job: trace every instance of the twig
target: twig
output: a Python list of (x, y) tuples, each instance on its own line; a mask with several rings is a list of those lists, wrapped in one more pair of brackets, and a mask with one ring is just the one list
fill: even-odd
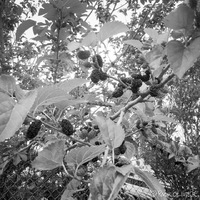
[(166, 72), (167, 72), (170, 67), (170, 64), (168, 64), (162, 71), (158, 77), (156, 78), (161, 79)]
[(89, 18), (93, 11), (94, 9), (95, 11), (95, 8), (98, 3), (98, 2), (97, 0), (94, 6), (94, 7), (87, 16), (85, 20), (84, 21), (86, 22), (88, 18)]
[(107, 75), (108, 77), (117, 81), (121, 83), (123, 86), (128, 87), (125, 83), (121, 81), (121, 80), (109, 75)]

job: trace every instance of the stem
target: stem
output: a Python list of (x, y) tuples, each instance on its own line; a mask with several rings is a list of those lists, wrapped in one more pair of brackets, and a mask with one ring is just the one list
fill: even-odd
[(85, 20), (84, 21), (86, 22), (92, 13), (95, 9), (95, 8), (98, 3), (98, 2), (97, 0), (94, 6), (94, 7), (87, 16)]

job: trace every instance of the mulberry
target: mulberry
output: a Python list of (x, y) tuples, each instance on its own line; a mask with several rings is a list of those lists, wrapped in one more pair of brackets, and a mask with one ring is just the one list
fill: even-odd
[(123, 94), (123, 88), (122, 87), (118, 87), (113, 91), (112, 96), (112, 97), (117, 98), (122, 96)]
[[(121, 81), (120, 83), (118, 83), (118, 85), (119, 87), (125, 88), (125, 85), (129, 86), (132, 83), (132, 78), (126, 78), (126, 77), (123, 77), (120, 79)], [(122, 81), (124, 84), (121, 83)], [(126, 84), (124, 85), (124, 84)]]
[(99, 74), (99, 78), (101, 81), (105, 81), (107, 78), (108, 77), (106, 73), (102, 71), (101, 70)]
[(124, 154), (126, 152), (127, 148), (125, 144), (125, 141), (123, 141), (121, 145), (118, 147), (114, 149), (115, 156), (116, 155)]
[(71, 136), (74, 132), (73, 126), (69, 120), (65, 119), (64, 119), (61, 121), (62, 133), (68, 136)]
[[(102, 67), (103, 65), (103, 61), (102, 57), (98, 54), (97, 54), (93, 56), (92, 59), (95, 67)], [(99, 64), (97, 66), (94, 64)]]
[(94, 69), (91, 74), (90, 77), (92, 82), (96, 84), (96, 82), (97, 84), (100, 79), (100, 73), (98, 69)]
[(86, 50), (87, 51), (80, 51), (77, 53), (77, 57), (82, 60), (88, 59), (90, 56), (90, 51)]
[(131, 77), (135, 79), (141, 79), (142, 75), (140, 74), (132, 74)]
[(35, 121), (31, 123), (26, 133), (26, 138), (28, 139), (32, 139), (36, 137), (41, 127), (42, 123), (40, 120), (35, 120)]
[(158, 88), (154, 86), (151, 86), (150, 89), (150, 95), (153, 97), (157, 97), (159, 93), (158, 90)]
[(83, 66), (88, 69), (92, 67), (92, 64), (89, 62), (87, 61), (83, 63)]
[(142, 75), (141, 78), (142, 81), (145, 82), (149, 81), (151, 74), (151, 73), (148, 69), (145, 73), (145, 75)]
[(139, 89), (142, 85), (142, 81), (139, 79), (132, 79), (131, 90), (133, 93), (137, 93)]

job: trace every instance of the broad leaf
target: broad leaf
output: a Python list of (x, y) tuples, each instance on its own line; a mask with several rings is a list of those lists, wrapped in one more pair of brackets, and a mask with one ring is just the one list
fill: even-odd
[(139, 49), (140, 50), (142, 48), (143, 44), (138, 40), (126, 40), (122, 43), (129, 45), (131, 45)]
[(64, 91), (68, 93), (69, 92), (75, 88), (84, 84), (88, 83), (89, 81), (85, 79), (79, 78), (74, 78), (76, 79), (72, 79), (61, 82), (58, 84), (57, 84), (59, 88), (63, 89)]
[(67, 47), (69, 51), (73, 51), (79, 48), (80, 47), (80, 43), (73, 41), (69, 43), (68, 43)]
[(145, 28), (144, 30), (146, 34), (147, 34), (153, 39), (154, 43), (156, 43), (158, 38), (158, 33), (155, 29), (149, 28)]
[(200, 167), (200, 160), (198, 155), (194, 155), (196, 156), (190, 157), (187, 159), (187, 173), (188, 173), (195, 169)]
[(22, 22), (18, 27), (16, 33), (16, 40), (18, 41), (23, 33), (27, 30), (32, 27), (36, 24), (36, 21), (29, 19), (27, 20)]
[[(127, 179), (130, 173), (133, 169), (133, 166), (131, 165), (127, 165), (129, 166), (123, 166), (120, 172), (119, 171), (117, 171), (115, 180), (112, 191), (108, 200), (115, 200), (119, 192)], [(122, 170), (123, 172), (122, 174), (121, 172)]]
[(109, 22), (103, 25), (100, 30), (98, 34), (97, 34), (100, 41), (104, 41), (106, 39), (115, 35), (119, 33), (126, 32), (129, 30), (127, 26), (121, 22), (117, 21), (112, 21), (114, 22)]
[(124, 131), (121, 126), (117, 124), (110, 119), (107, 119), (101, 116), (96, 116), (96, 120), (101, 132), (103, 139), (108, 146), (112, 149), (112, 148), (116, 148), (120, 146), (122, 143), (125, 137), (125, 135)]
[(198, 37), (190, 43), (190, 45), (185, 48), (183, 44), (179, 41), (174, 41), (176, 40), (170, 41), (167, 45), (167, 54), (169, 62), (175, 74), (180, 78), (182, 78), (182, 77), (186, 71), (192, 67), (194, 63), (200, 55), (200, 38)]
[[(12, 137), (15, 133), (20, 127), (24, 121), (34, 102), (36, 98), (37, 94), (38, 93), (35, 91), (28, 93), (25, 97), (21, 99), (18, 103), (14, 104), (13, 100), (7, 99), (9, 101), (5, 102), (5, 96), (0, 96), (3, 97), (3, 101), (1, 101), (0, 108), (1, 106), (1, 111), (0, 109), (1, 114), (0, 116), (3, 118), (2, 121), (4, 125), (1, 126), (0, 141), (4, 141), (7, 137), (8, 138)], [(4, 109), (3, 107), (4, 105)]]
[(81, 183), (82, 182), (75, 179), (73, 179), (68, 183), (67, 187), (62, 195), (61, 200), (70, 200), (70, 197), (72, 197), (73, 193), (76, 192), (78, 187), (79, 187)]
[(44, 147), (44, 149), (38, 153), (38, 155), (32, 163), (32, 167), (37, 169), (40, 170), (51, 170), (57, 167), (62, 166), (63, 158), (65, 153), (64, 149), (65, 145), (65, 141), (63, 140), (57, 140), (57, 141), (50, 143), (48, 146)]
[(167, 200), (167, 195), (164, 188), (155, 177), (150, 174), (150, 173), (145, 171), (141, 171), (139, 168), (135, 167), (134, 168), (135, 174), (139, 176), (144, 181), (151, 191), (154, 196), (155, 199), (158, 200)]
[(58, 18), (58, 14), (57, 10), (53, 4), (49, 3), (44, 3), (43, 2), (42, 7), (39, 11), (39, 14), (37, 15), (44, 15), (44, 17), (51, 21), (53, 21), (57, 19)]
[(86, 146), (74, 149), (69, 152), (65, 157), (66, 164), (67, 163), (72, 163), (76, 165), (77, 165), (77, 167), (91, 160), (105, 151), (106, 147), (106, 145), (100, 145), (98, 146), (89, 146), (91, 147)]
[(135, 145), (130, 142), (125, 141), (125, 145), (127, 149), (124, 155), (125, 157), (129, 159), (133, 158), (133, 155), (134, 157), (137, 152), (137, 148), (136, 145)]
[(168, 116), (158, 114), (158, 115), (153, 116), (152, 119), (154, 119), (156, 121), (162, 121), (176, 123), (176, 122), (173, 118), (167, 117)]
[(85, 47), (92, 46), (93, 47), (97, 45), (98, 41), (97, 34), (94, 32), (89, 32), (86, 37), (84, 37), (81, 43), (81, 46), (87, 46)]
[(189, 7), (185, 4), (182, 4), (178, 6), (178, 8), (173, 11), (163, 19), (165, 25), (169, 28), (176, 30), (181, 29), (186, 29), (184, 30), (188, 31), (192, 28), (194, 19), (194, 11)]
[(116, 171), (114, 166), (105, 166), (107, 167), (100, 168), (94, 175), (90, 185), (91, 200), (99, 200), (108, 199), (112, 191), (115, 179), (115, 175)]
[(6, 93), (7, 94), (11, 96), (13, 96), (13, 95), (16, 90), (16, 83), (15, 79), (11, 76), (4, 74), (3, 73), (0, 77), (0, 92)]

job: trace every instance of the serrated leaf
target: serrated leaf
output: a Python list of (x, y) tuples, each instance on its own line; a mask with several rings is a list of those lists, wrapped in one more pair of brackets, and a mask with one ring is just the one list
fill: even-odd
[(106, 166), (104, 167), (99, 169), (94, 175), (90, 185), (91, 200), (99, 200), (108, 199), (112, 191), (114, 182), (115, 180), (115, 175), (116, 171), (114, 166)]
[(24, 32), (36, 24), (36, 21), (29, 19), (27, 20), (22, 22), (18, 27), (16, 33), (16, 40), (18, 41)]
[[(37, 92), (35, 91), (31, 91), (33, 92), (30, 92), (23, 98), (17, 103), (15, 105), (12, 100), (8, 100), (8, 101), (5, 106), (6, 106), (1, 113), (1, 115), (3, 118), (4, 126), (1, 126), (0, 141), (4, 141), (7, 137), (8, 138), (12, 137), (15, 133), (20, 127), (24, 121), (34, 102), (36, 98), (37, 94)], [(1, 106), (5, 104), (5, 101), (1, 102)]]
[(135, 167), (134, 168), (135, 174), (139, 176), (146, 184), (152, 192), (154, 196), (155, 200), (167, 200), (167, 196), (164, 188), (155, 177), (150, 174), (150, 173), (145, 171), (141, 171), (139, 168)]
[(81, 185), (81, 181), (75, 180), (77, 179), (73, 179), (68, 183), (67, 187), (61, 197), (61, 200), (69, 200), (70, 198), (71, 196), (72, 198), (73, 193), (76, 192), (77, 188)]
[(94, 32), (90, 32), (87, 34), (88, 35), (84, 37), (81, 43), (81, 46), (86, 46), (87, 47), (92, 46), (93, 47), (97, 45), (98, 41), (97, 34)]
[(78, 166), (82, 165), (82, 164), (87, 162), (91, 160), (105, 151), (106, 147), (106, 145), (100, 145), (98, 146), (89, 146), (91, 147), (86, 146), (78, 148), (72, 150), (66, 155), (65, 159), (66, 163), (72, 163), (77, 165)]
[(154, 119), (156, 121), (163, 121), (175, 123), (177, 122), (172, 118), (168, 117), (164, 115), (156, 115), (151, 118)]
[(97, 35), (98, 39), (99, 37), (99, 41), (104, 41), (106, 39), (115, 35), (123, 32), (127, 32), (129, 30), (127, 26), (121, 22), (117, 21), (113, 21), (111, 22), (105, 23), (101, 28), (98, 34)]
[(32, 163), (32, 167), (37, 169), (40, 170), (51, 170), (57, 167), (62, 166), (63, 159), (65, 152), (64, 150), (65, 146), (65, 140), (57, 140), (57, 141), (50, 143), (48, 146), (44, 147), (44, 149), (38, 153), (38, 155)]
[(174, 41), (176, 40), (170, 41), (167, 45), (167, 54), (170, 65), (172, 68), (175, 74), (180, 78), (182, 78), (182, 77), (186, 71), (192, 67), (194, 63), (200, 55), (200, 38), (198, 37), (190, 43), (190, 45), (185, 48), (183, 44), (179, 41)]
[(123, 173), (118, 173), (117, 171), (115, 181), (113, 187), (112, 194), (111, 192), (109, 199), (107, 200), (115, 200), (119, 192), (127, 179), (130, 173), (133, 169), (133, 166), (132, 165), (126, 166), (123, 168)]
[(145, 33), (147, 34), (153, 39), (154, 43), (156, 43), (158, 38), (158, 33), (155, 29), (149, 28), (144, 28)]
[(68, 93), (75, 88), (84, 84), (88, 83), (90, 81), (85, 79), (79, 78), (74, 78), (76, 79), (72, 79), (61, 82), (58, 84), (57, 85), (58, 87), (62, 89), (66, 92)]
[(198, 155), (194, 155), (196, 156), (190, 157), (187, 159), (187, 173), (188, 173), (195, 169), (200, 167), (200, 160)]
[(122, 43), (129, 45), (131, 45), (139, 49), (140, 50), (142, 48), (143, 44), (138, 40), (126, 40)]
[(71, 52), (79, 48), (80, 48), (80, 43), (73, 41), (69, 43), (68, 43), (67, 47), (70, 52), (71, 50)]
[(55, 86), (51, 86), (41, 87), (37, 89), (38, 94), (33, 106), (31, 108), (34, 112), (35, 113), (40, 107), (50, 105), (55, 103), (62, 102), (64, 100), (68, 100), (72, 97), (66, 92), (66, 93), (60, 88), (54, 85)]
[(185, 4), (182, 4), (177, 7), (179, 8), (177, 8), (166, 16), (163, 21), (166, 27), (176, 30), (183, 29), (185, 29), (187, 31), (188, 31), (192, 28), (194, 19), (194, 11), (189, 7)]
[(102, 135), (103, 139), (108, 146), (112, 149), (112, 148), (116, 148), (119, 147), (122, 143), (125, 137), (125, 135), (124, 131), (121, 126), (115, 123), (110, 119), (107, 119), (101, 116), (96, 116), (95, 118), (98, 125), (100, 129), (100, 131)]
[(133, 144), (130, 142), (125, 141), (125, 144), (126, 148), (127, 148), (125, 153), (124, 156), (129, 159), (133, 158), (133, 155), (134, 157), (137, 152), (137, 148), (136, 150), (137, 147)]

